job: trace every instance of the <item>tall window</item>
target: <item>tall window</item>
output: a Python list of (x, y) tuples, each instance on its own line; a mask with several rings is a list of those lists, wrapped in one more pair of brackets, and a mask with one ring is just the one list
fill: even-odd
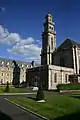
[(3, 77), (3, 72), (2, 75)]
[(57, 83), (57, 73), (55, 73), (54, 76), (54, 82)]
[(9, 74), (6, 75), (9, 76)]
[(53, 49), (53, 37), (51, 37), (51, 49)]

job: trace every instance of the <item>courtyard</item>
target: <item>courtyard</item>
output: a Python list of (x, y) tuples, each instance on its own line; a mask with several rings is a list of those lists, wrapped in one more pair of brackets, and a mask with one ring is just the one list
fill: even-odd
[(78, 94), (74, 95), (76, 94), (67, 94), (61, 95), (60, 93), (51, 91), (44, 91), (45, 99), (46, 102), (44, 103), (38, 103), (35, 99), (36, 95), (29, 97), (22, 97), (24, 98), (19, 97), (15, 98), (17, 97), (13, 98), (8, 98), (9, 100), (22, 106), (25, 107), (25, 108), (35, 112), (36, 113), (37, 113), (49, 119), (50, 120), (65, 120), (63, 119), (67, 120), (70, 119), (70, 120), (72, 119), (77, 120), (75, 119), (80, 119), (80, 100), (79, 98), (80, 94), (76, 95)]

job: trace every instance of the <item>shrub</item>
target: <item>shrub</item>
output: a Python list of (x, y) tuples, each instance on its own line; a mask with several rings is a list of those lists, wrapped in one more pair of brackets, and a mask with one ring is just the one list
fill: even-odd
[(42, 84), (42, 82), (40, 80), (37, 93), (36, 98), (36, 100), (44, 100), (44, 94)]
[(58, 84), (57, 87), (57, 91), (64, 90), (80, 90), (80, 84)]
[(9, 92), (9, 82), (7, 80), (7, 84), (5, 89), (4, 92)]
[(37, 93), (36, 100), (44, 100), (44, 93), (42, 89), (38, 89)]

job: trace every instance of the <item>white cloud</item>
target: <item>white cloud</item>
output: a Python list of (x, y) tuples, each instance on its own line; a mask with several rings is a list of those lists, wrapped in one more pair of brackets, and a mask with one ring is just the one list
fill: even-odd
[(7, 29), (3, 28), (2, 24), (1, 26), (0, 24), (0, 43), (11, 45), (15, 44), (20, 41), (20, 37), (18, 33), (9, 33)]
[(0, 26), (0, 38), (4, 38), (8, 36), (9, 34), (8, 30), (3, 28), (1, 24)]
[(9, 45), (13, 45), (19, 42), (20, 41), (20, 37), (19, 34), (15, 33), (10, 33), (5, 39), (4, 37), (4, 42), (5, 42)]
[(10, 44), (11, 46), (12, 47), (7, 49), (7, 50), (9, 53), (14, 54), (21, 56), (25, 57), (23, 58), (30, 61), (33, 60), (37, 62), (40, 62), (40, 58), (41, 44), (40, 46), (41, 42), (40, 40), (35, 40), (31, 37), (30, 37), (23, 39), (22, 39), (18, 33), (9, 33), (7, 29), (3, 28), (0, 24), (0, 43), (5, 44), (9, 45), (8, 46), (8, 48)]
[(11, 48), (13, 49), (8, 49), (7, 51), (13, 54), (20, 55), (24, 56), (25, 58), (26, 59), (32, 61), (33, 60), (39, 62), (40, 62), (40, 54), (41, 48), (34, 44), (26, 45), (28, 44), (24, 45), (20, 43), (21, 44), (16, 44), (16, 45)]
[(20, 45), (29, 45), (34, 43), (36, 41), (31, 37), (29, 37), (29, 38), (21, 40), (19, 44)]

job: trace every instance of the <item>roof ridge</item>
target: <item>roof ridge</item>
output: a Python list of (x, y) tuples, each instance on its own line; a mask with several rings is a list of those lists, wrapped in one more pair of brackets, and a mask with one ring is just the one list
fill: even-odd
[(66, 38), (72, 42), (74, 42), (76, 44), (80, 44), (79, 42), (75, 42), (77, 41), (70, 39), (72, 38)]

